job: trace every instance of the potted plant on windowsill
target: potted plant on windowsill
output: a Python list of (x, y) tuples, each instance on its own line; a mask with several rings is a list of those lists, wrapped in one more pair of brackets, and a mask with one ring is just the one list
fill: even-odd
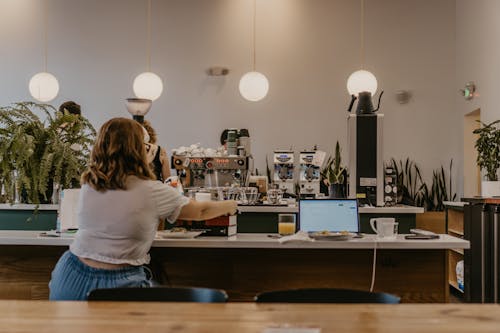
[(87, 119), (79, 115), (68, 114), (57, 112), (51, 105), (23, 102), (0, 108), (0, 179), (4, 188), (6, 201), (12, 203), (29, 203), (34, 204), (49, 203), (54, 189), (79, 187), (79, 180), (81, 173), (86, 168), (91, 146), (94, 142), (95, 130)]
[(346, 198), (346, 187), (345, 185), (347, 169), (342, 165), (341, 152), (339, 143), (337, 140), (334, 156), (330, 156), (326, 163), (326, 167), (322, 170), (321, 175), (323, 180), (328, 187), (329, 193), (330, 198)]
[(485, 171), (485, 180), (482, 181), (481, 186), (481, 194), (483, 197), (500, 196), (500, 183), (498, 180), (498, 170), (500, 167), (500, 130), (497, 126), (500, 120), (497, 120), (488, 124), (479, 121), (482, 126), (472, 132), (478, 135), (475, 145), (478, 153), (477, 158), (477, 163), (481, 170)]

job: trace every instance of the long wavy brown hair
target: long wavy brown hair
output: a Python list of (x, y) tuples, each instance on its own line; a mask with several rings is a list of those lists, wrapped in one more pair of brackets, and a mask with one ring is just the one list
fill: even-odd
[(155, 179), (155, 178), (148, 165), (146, 158), (143, 129), (135, 120), (124, 118), (113, 118), (101, 126), (95, 144), (91, 153), (90, 162), (86, 171), (82, 174), (81, 181), (82, 184), (87, 184), (96, 190), (103, 192), (107, 190), (126, 189), (126, 181), (127, 177), (133, 175), (142, 179)]
[(156, 132), (149, 121), (145, 120), (144, 121), (142, 125), (148, 133), (150, 137), (149, 143), (154, 144), (156, 144), (157, 140), (157, 136)]

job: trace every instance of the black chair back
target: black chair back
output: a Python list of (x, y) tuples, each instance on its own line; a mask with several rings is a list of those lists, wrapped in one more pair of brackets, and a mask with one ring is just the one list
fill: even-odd
[(255, 301), (261, 303), (375, 303), (396, 304), (400, 303), (400, 298), (394, 295), (386, 293), (346, 289), (318, 288), (311, 288), (309, 289), (301, 289), (285, 290), (264, 292), (255, 296)]
[(227, 302), (228, 296), (224, 290), (206, 288), (186, 287), (153, 287), (135, 288), (120, 288), (98, 289), (93, 290), (89, 293), (88, 298), (89, 301), (142, 301), (165, 302), (190, 302), (213, 303), (222, 303)]

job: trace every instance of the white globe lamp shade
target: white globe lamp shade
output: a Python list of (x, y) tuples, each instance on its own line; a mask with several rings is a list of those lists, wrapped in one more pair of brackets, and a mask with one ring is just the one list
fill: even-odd
[(347, 82), (347, 89), (350, 95), (358, 96), (359, 92), (363, 92), (365, 91), (370, 92), (373, 96), (376, 92), (378, 86), (376, 77), (370, 72), (365, 70), (358, 70), (350, 75)]
[(150, 72), (145, 72), (140, 74), (134, 79), (133, 86), (133, 90), (137, 98), (148, 99), (153, 101), (159, 98), (162, 93), (163, 89), (163, 85), (162, 81), (160, 77), (154, 73)]
[(262, 99), (267, 95), (269, 88), (269, 83), (267, 77), (261, 73), (253, 71), (254, 72), (249, 72), (243, 75), (239, 83), (239, 90), (242, 97), (249, 101), (258, 101)]
[(58, 81), (55, 76), (47, 72), (41, 72), (36, 74), (30, 79), (29, 84), (29, 91), (33, 98), (41, 102), (48, 102), (52, 100), (57, 96), (59, 89), (59, 85)]

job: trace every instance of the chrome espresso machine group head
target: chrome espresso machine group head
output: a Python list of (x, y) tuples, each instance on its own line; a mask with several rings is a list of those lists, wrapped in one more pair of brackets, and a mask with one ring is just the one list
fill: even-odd
[(314, 158), (315, 160), (316, 151), (301, 151), (299, 160), (300, 166), (299, 173), (299, 177), (300, 197), (316, 197), (316, 195), (320, 193), (320, 166), (313, 164)]
[(244, 186), (248, 171), (248, 157), (244, 156), (200, 157), (180, 155), (173, 155), (171, 164), (176, 171), (182, 182), (183, 188), (194, 187), (221, 187), (235, 185)]
[(293, 194), (295, 193), (294, 186), (294, 151), (275, 151), (273, 160), (274, 168), (273, 183), (277, 185), (284, 193)]

